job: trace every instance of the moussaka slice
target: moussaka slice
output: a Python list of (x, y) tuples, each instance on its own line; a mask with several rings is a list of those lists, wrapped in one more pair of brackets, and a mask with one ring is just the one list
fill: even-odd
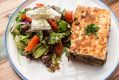
[(109, 34), (110, 24), (111, 22), (109, 10), (108, 12), (107, 10), (94, 7), (93, 8), (89, 7), (78, 6), (74, 15), (74, 18), (71, 30), (71, 45), (69, 51), (69, 59), (74, 60), (78, 60), (82, 62), (89, 63), (89, 64), (102, 65), (106, 62), (107, 52), (107, 46)]

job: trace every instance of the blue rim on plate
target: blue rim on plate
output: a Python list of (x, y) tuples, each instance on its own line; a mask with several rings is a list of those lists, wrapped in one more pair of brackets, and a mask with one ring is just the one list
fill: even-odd
[(7, 25), (7, 27), (5, 33), (5, 48), (7, 53), (8, 59), (10, 63), (10, 64), (14, 70), (19, 76), (20, 77), (24, 80), (29, 80), (21, 74), (17, 69), (10, 58), (8, 53), (7, 44), (7, 38), (6, 38), (8, 30), (9, 25), (12, 18), (17, 11), (18, 10), (19, 10), (21, 6), (27, 2), (27, 0), (25, 1), (20, 5), (18, 7), (15, 11), (11, 16)]
[[(10, 18), (8, 23), (7, 26), (5, 33), (5, 47), (7, 54), (10, 64), (16, 73), (24, 80), (28, 80), (25, 76), (20, 73), (15, 66), (10, 58), (9, 53), (8, 55), (7, 42), (7, 38), (6, 37), (8, 32), (8, 28), (11, 20), (15, 13), (19, 10), (22, 5), (23, 5), (28, 1), (30, 0), (27, 0), (23, 2), (15, 11)], [(117, 17), (113, 11), (102, 1), (98, 1), (103, 5), (107, 7), (107, 8), (111, 10), (111, 11), (114, 15), (117, 21), (119, 22), (118, 18)], [(116, 72), (119, 67), (119, 61), (118, 64), (114, 70), (105, 80), (107, 80)]]

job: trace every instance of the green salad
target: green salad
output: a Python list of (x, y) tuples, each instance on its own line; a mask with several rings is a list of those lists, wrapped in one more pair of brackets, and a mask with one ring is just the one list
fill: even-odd
[(59, 64), (60, 66), (61, 57), (64, 52), (68, 52), (65, 50), (68, 49), (70, 46), (70, 31), (72, 20), (73, 13), (72, 11), (62, 10), (58, 7), (54, 6), (46, 6), (42, 4), (38, 3), (34, 8), (27, 8), (22, 10), (18, 13), (13, 26), (11, 29), (11, 32), (13, 36), (16, 46), (20, 54), (27, 57), (28, 58), (34, 60), (38, 60), (44, 63), (45, 66), (52, 72), (56, 71), (56, 70), (60, 69)]

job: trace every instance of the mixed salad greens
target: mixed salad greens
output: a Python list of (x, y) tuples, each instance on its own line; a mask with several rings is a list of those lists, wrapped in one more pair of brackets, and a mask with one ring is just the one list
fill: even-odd
[(41, 60), (51, 72), (53, 72), (58, 69), (59, 69), (59, 65), (61, 58), (61, 57), (64, 52), (68, 52), (65, 49), (70, 47), (70, 40), (69, 38), (71, 33), (70, 32), (71, 25), (72, 21), (73, 12), (71, 11), (64, 10), (62, 11), (59, 7), (53, 6), (46, 6), (42, 4), (39, 3), (35, 5), (37, 6), (33, 8), (27, 8), (20, 11), (17, 16), (13, 26), (11, 30), (11, 32), (14, 38), (14, 40), (18, 49), (21, 54), (22, 55), (34, 60)]

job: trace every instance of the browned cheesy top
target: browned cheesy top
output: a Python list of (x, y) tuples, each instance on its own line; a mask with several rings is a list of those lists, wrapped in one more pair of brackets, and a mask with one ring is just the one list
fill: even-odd
[[(105, 10), (106, 9), (101, 9), (94, 7), (95, 8), (88, 7), (78, 6), (75, 13), (74, 18), (74, 19), (71, 30), (71, 41), (70, 52), (75, 53), (73, 54), (77, 54), (88, 55), (99, 59), (104, 60), (106, 59), (107, 47), (108, 38), (109, 34), (110, 23), (111, 23), (110, 15), (109, 11)], [(85, 28), (89, 25), (91, 24), (94, 24), (100, 28), (98, 32), (97, 33), (98, 38), (96, 38), (94, 34), (89, 35), (89, 36), (85, 34)]]

